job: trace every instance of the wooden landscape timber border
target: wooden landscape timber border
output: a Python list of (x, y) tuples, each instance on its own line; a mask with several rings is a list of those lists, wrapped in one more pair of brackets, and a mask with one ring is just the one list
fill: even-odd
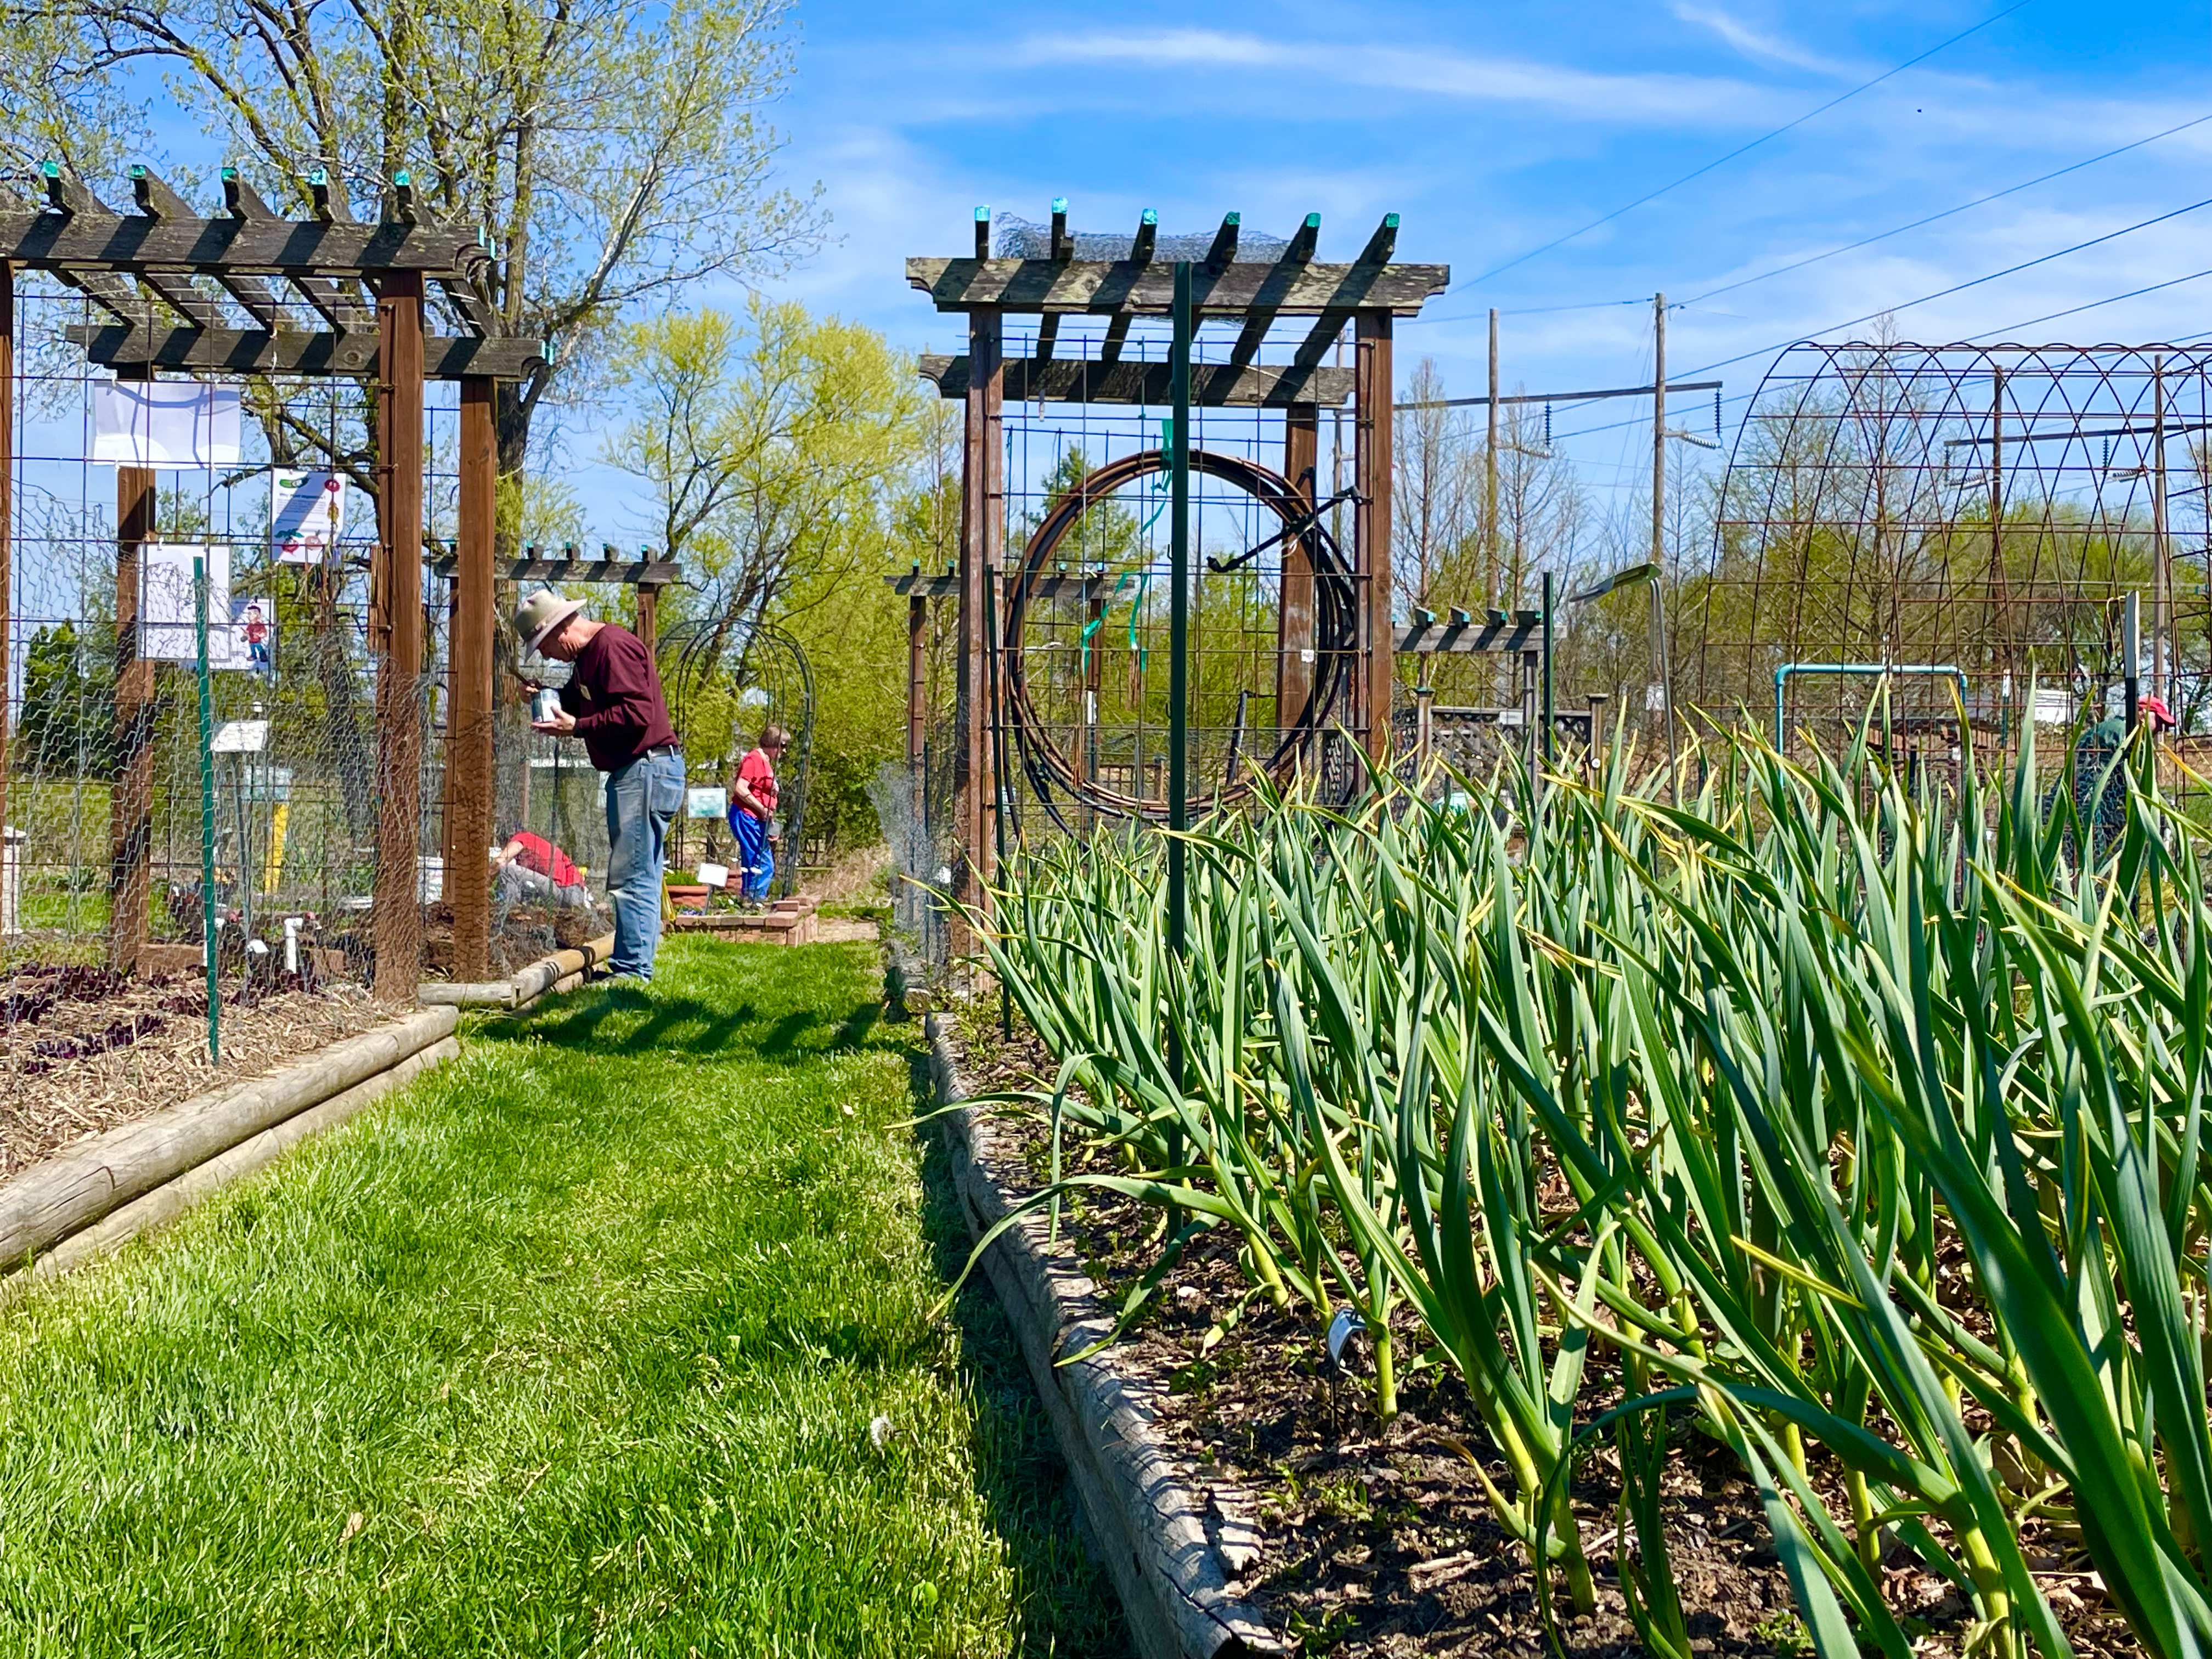
[(546, 995), (563, 992), (579, 986), (592, 969), (605, 963), (612, 955), (614, 935), (611, 932), (577, 947), (559, 951), (526, 967), (507, 980), (477, 982), (425, 981), (418, 988), (418, 1000), (433, 1006), (489, 1006), (514, 1012), (528, 1006)]
[(180, 1213), (220, 1188), (269, 1163), (291, 1146), (350, 1116), (365, 1105), (457, 1053), (458, 1008), (428, 1008), (327, 1046), (305, 1060), (267, 1075), (202, 1094), (142, 1120), (92, 1136), (0, 1183), (0, 1268), (29, 1267), (33, 1276), (64, 1272)]
[[(982, 1266), (1012, 1323), (1072, 1476), (1093, 1545), (1114, 1581), (1141, 1659), (1223, 1659), (1294, 1653), (1297, 1645), (1273, 1634), (1257, 1609), (1231, 1591), (1225, 1551), (1256, 1553), (1257, 1538), (1233, 1502), (1226, 1514), (1193, 1488), (1152, 1430), (1154, 1385), (1122, 1374), (1110, 1350), (1065, 1364), (1060, 1357), (1090, 1347), (1111, 1328), (1111, 1314), (1068, 1249), (1048, 1243), (1046, 1216), (1033, 1212), (1001, 1236), (984, 1256)], [(997, 1150), (998, 1131), (986, 1114), (957, 1104), (970, 1093), (939, 1015), (926, 1019), (938, 1121), (970, 1237), (979, 1237), (1013, 1208), (992, 1170), (1010, 1162)], [(914, 983), (914, 969), (894, 954), (891, 975)]]

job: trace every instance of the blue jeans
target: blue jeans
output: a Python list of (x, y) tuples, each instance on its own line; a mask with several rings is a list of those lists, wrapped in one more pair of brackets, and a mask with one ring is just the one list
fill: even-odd
[(741, 896), (751, 902), (766, 899), (774, 874), (773, 849), (769, 842), (768, 825), (740, 807), (731, 810), (729, 818), (740, 858)]
[(651, 979), (660, 931), (666, 832), (684, 797), (684, 763), (680, 754), (664, 752), (634, 759), (606, 774), (605, 788), (610, 852), (606, 885), (615, 919), (615, 939), (609, 972)]

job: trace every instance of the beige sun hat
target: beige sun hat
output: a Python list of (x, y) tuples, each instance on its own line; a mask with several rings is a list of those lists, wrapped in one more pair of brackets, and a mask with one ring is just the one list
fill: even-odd
[(527, 652), (537, 652), (544, 639), (582, 609), (582, 602), (565, 598), (550, 589), (543, 589), (526, 599), (517, 609), (513, 618), (514, 629)]

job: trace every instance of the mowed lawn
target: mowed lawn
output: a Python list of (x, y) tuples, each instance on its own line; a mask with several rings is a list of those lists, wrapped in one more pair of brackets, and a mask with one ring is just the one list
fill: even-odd
[(964, 1252), (946, 1186), (912, 1128), (921, 1052), (915, 1028), (880, 1024), (874, 953), (856, 945), (783, 950), (675, 939), (653, 988), (585, 990), (536, 1013), (465, 1029), (462, 1058), (111, 1263), (0, 1304), (0, 1654), (25, 1655), (1077, 1655), (1128, 1650), (1105, 1583), (1084, 1556), (1043, 1419), (996, 1309), (975, 1292), (945, 1321), (929, 1313)]

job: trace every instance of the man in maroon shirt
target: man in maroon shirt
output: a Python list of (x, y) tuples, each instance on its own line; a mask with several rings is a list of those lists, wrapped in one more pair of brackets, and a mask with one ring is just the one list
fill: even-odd
[(585, 617), (580, 604), (544, 590), (518, 608), (514, 624), (526, 651), (574, 664), (574, 672), (550, 718), (533, 721), (533, 729), (553, 735), (581, 737), (593, 768), (604, 773), (610, 852), (605, 885), (617, 923), (611, 973), (650, 981), (659, 935), (666, 831), (684, 798), (684, 769), (650, 650), (629, 629)]

